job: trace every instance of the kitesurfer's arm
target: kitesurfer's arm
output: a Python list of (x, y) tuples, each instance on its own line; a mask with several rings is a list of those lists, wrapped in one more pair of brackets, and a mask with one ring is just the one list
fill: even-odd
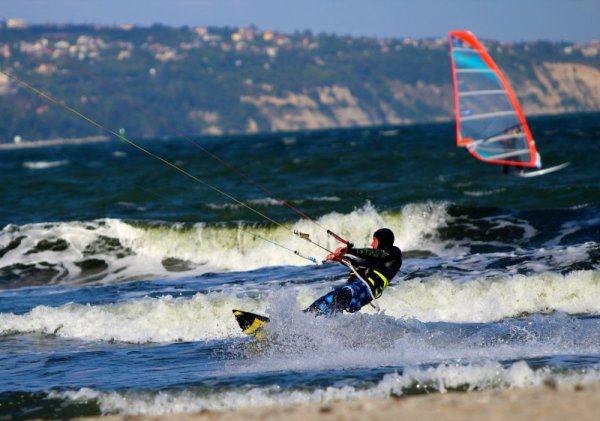
[(389, 257), (389, 253), (386, 251), (378, 249), (366, 248), (354, 248), (347, 251), (342, 257), (345, 259), (349, 260), (352, 264), (367, 267), (375, 266), (380, 264), (384, 261)]
[(326, 259), (332, 261), (341, 261), (343, 258), (349, 260), (351, 263), (362, 266), (370, 266), (375, 265), (388, 257), (389, 253), (383, 250), (378, 250), (370, 248), (350, 248), (347, 246), (337, 248), (334, 252), (327, 255)]
[(346, 246), (342, 247), (338, 247), (334, 252), (327, 255), (326, 259), (330, 261), (341, 261), (341, 260), (344, 255), (344, 254), (348, 252), (348, 248), (349, 247)]

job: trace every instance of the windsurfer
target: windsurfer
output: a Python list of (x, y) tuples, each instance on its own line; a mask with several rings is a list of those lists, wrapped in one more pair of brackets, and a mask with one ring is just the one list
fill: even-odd
[(391, 229), (383, 228), (375, 231), (370, 248), (355, 248), (351, 246), (341, 247), (327, 256), (327, 260), (340, 262), (348, 264), (354, 269), (348, 279), (346, 284), (336, 288), (332, 291), (318, 299), (304, 311), (330, 317), (339, 312), (345, 311), (352, 313), (359, 311), (362, 307), (368, 304), (374, 299), (379, 298), (391, 280), (398, 272), (402, 264), (402, 254), (400, 249), (394, 245), (395, 238)]
[[(522, 133), (520, 126), (521, 125), (517, 125), (506, 129), (504, 135), (509, 136), (500, 141), (504, 150), (508, 152), (513, 152), (517, 150), (517, 139)], [(503, 164), (503, 173), (506, 175), (509, 175), (510, 167), (514, 165)], [(512, 158), (514, 162), (522, 162), (518, 155)], [(522, 172), (522, 168), (518, 168), (516, 172)]]

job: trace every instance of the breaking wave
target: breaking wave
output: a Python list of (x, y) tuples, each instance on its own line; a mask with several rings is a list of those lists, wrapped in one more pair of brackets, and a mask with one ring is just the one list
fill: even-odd
[[(526, 277), (520, 276), (491, 280), (454, 283), (447, 279), (416, 279), (392, 285), (379, 301), (382, 312), (376, 314), (373, 309), (365, 308), (361, 317), (351, 315), (325, 321), (300, 311), (332, 286), (331, 283), (293, 286), (273, 285), (259, 294), (252, 294), (240, 287), (179, 297), (167, 294), (156, 297), (135, 298), (120, 302), (97, 305), (70, 303), (54, 307), (40, 305), (23, 314), (0, 313), (0, 335), (32, 333), (49, 334), (72, 339), (137, 343), (220, 340), (243, 336), (230, 311), (235, 308), (266, 314), (274, 318), (269, 329), (284, 336), (315, 337), (316, 342), (329, 338), (340, 338), (339, 332), (351, 332), (351, 337), (345, 338), (354, 346), (365, 338), (379, 343), (401, 339), (407, 330), (421, 331), (432, 323), (500, 323), (504, 320), (525, 318), (535, 314), (562, 318), (558, 315), (600, 315), (600, 304), (596, 298), (600, 295), (600, 272), (580, 271), (564, 275), (548, 273)], [(543, 342), (568, 344), (569, 332), (559, 331), (560, 340)], [(600, 338), (593, 332), (584, 336), (596, 344)], [(534, 338), (536, 326), (525, 327)], [(456, 337), (450, 337), (447, 343), (456, 343)], [(374, 339), (371, 330), (381, 335)], [(538, 321), (536, 327), (544, 324)]]
[[(57, 284), (110, 283), (135, 280), (168, 279), (185, 275), (199, 275), (210, 272), (246, 271), (272, 266), (295, 266), (312, 264), (276, 244), (321, 260), (323, 251), (291, 234), (294, 229), (310, 234), (312, 240), (334, 250), (339, 244), (314, 224), (305, 220), (275, 228), (258, 225), (193, 224), (136, 222), (116, 219), (103, 219), (93, 221), (7, 225), (0, 233), (0, 287), (14, 287)], [(382, 226), (388, 226), (397, 233), (398, 242), (404, 250), (429, 249), (442, 253), (445, 247), (435, 241), (437, 229), (445, 225), (448, 218), (445, 203), (408, 204), (399, 212), (379, 212), (369, 204), (348, 214), (331, 213), (319, 218), (318, 223), (352, 240), (359, 246), (368, 246), (373, 231)]]
[(518, 361), (506, 367), (496, 362), (465, 365), (441, 365), (429, 368), (410, 368), (401, 373), (392, 373), (384, 375), (380, 381), (367, 387), (348, 385), (333, 386), (322, 389), (310, 390), (282, 390), (276, 387), (242, 387), (238, 390), (212, 392), (200, 389), (190, 389), (182, 391), (136, 392), (103, 392), (88, 388), (63, 392), (50, 392), (48, 397), (52, 399), (63, 399), (66, 405), (95, 402), (103, 414), (138, 415), (166, 415), (174, 413), (190, 413), (205, 410), (221, 410), (234, 409), (247, 406), (290, 405), (313, 403), (328, 403), (338, 400), (353, 400), (363, 398), (386, 398), (425, 391), (445, 393), (449, 390), (483, 390), (509, 388), (523, 388), (543, 385), (548, 378), (562, 386), (569, 386), (594, 383), (600, 381), (600, 371), (596, 370), (566, 373), (558, 377), (546, 369), (534, 371), (525, 361)]

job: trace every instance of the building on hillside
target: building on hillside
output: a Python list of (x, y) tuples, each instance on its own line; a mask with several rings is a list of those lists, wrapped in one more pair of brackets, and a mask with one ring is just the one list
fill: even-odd
[(6, 24), (7, 28), (16, 29), (26, 29), (28, 26), (27, 22), (23, 19), (17, 18), (9, 18), (6, 22)]

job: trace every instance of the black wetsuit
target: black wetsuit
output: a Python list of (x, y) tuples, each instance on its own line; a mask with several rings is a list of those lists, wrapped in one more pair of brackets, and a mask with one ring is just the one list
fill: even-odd
[(380, 297), (383, 291), (398, 272), (402, 264), (402, 254), (399, 248), (394, 245), (376, 249), (366, 248), (350, 249), (343, 255), (343, 259), (348, 260), (362, 279), (361, 281), (352, 271), (346, 284), (339, 287), (312, 303), (305, 311), (327, 316), (328, 317), (340, 311), (346, 311), (352, 313), (356, 312), (376, 298)]

